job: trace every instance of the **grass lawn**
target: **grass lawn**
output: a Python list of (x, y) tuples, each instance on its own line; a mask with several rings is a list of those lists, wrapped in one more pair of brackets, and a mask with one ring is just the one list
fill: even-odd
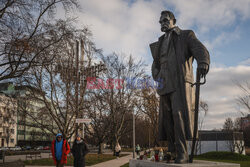
[(250, 156), (246, 155), (241, 155), (236, 153), (226, 152), (209, 152), (195, 157), (195, 159), (200, 160), (206, 160), (211, 161), (222, 162), (235, 163), (240, 164), (241, 167), (250, 167)]
[(120, 151), (125, 152), (133, 152), (133, 148), (122, 148), (122, 150)]
[[(92, 165), (106, 161), (111, 160), (117, 158), (111, 154), (99, 154), (101, 155), (95, 154), (87, 154), (85, 158), (85, 163), (87, 166)], [(54, 166), (54, 164), (52, 158), (44, 158), (46, 159), (32, 160), (28, 160), (24, 161), (25, 165), (36, 165), (47, 166), (45, 165), (50, 166)], [(73, 157), (68, 157), (67, 164), (68, 165), (74, 166), (73, 165)], [(126, 155), (122, 155), (120, 156), (124, 156)]]

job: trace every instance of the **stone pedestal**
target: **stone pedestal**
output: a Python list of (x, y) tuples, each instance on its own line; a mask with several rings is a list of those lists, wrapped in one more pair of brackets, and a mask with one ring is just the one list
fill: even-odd
[(170, 163), (158, 162), (154, 162), (146, 160), (139, 160), (131, 159), (129, 163), (129, 167), (240, 167), (240, 164), (226, 163), (219, 162), (215, 162), (199, 160), (194, 160), (194, 162), (193, 163), (181, 164)]

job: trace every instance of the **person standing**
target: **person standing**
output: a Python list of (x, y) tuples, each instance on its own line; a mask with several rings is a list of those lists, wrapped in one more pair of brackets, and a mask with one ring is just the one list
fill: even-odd
[(136, 148), (135, 152), (136, 151), (138, 157), (140, 154), (140, 148), (139, 144), (137, 144)]
[(74, 158), (74, 167), (85, 167), (85, 156), (89, 151), (87, 145), (84, 140), (84, 139), (81, 138), (78, 134), (73, 144), (73, 146), (71, 150), (72, 153)]
[(192, 64), (194, 59), (197, 61), (197, 69), (199, 72), (201, 78), (206, 76), (209, 70), (210, 56), (205, 46), (196, 38), (195, 33), (191, 30), (182, 30), (176, 26), (176, 20), (174, 14), (170, 11), (162, 11), (159, 22), (161, 26), (161, 31), (165, 33), (155, 42), (150, 45), (151, 52), (154, 60), (152, 66), (152, 75), (154, 80), (159, 82), (159, 86), (157, 92), (160, 96), (159, 119), (159, 141), (168, 141), (168, 150), (172, 155), (176, 155), (175, 163), (188, 163), (187, 140), (193, 139), (194, 106), (195, 102), (194, 93), (194, 89), (191, 85), (194, 83), (193, 70)]
[(115, 149), (117, 159), (118, 157), (119, 159), (119, 153), (120, 155), (121, 148), (118, 142), (117, 143)]
[(65, 140), (67, 139), (63, 139), (63, 137), (61, 133), (59, 133), (56, 135), (56, 139), (52, 141), (51, 150), (52, 155), (54, 162), (54, 163), (56, 166), (57, 167), (63, 167), (65, 163), (66, 165), (67, 163), (67, 153), (68, 155), (70, 151), (70, 147), (67, 141)]

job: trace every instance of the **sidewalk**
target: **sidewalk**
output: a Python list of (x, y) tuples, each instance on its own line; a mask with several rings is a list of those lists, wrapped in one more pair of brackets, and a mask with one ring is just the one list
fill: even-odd
[[(132, 153), (129, 154), (131, 155), (126, 156), (116, 159), (104, 162), (94, 165), (91, 166), (91, 167), (114, 167), (119, 167), (129, 162), (130, 159), (132, 159)], [(50, 166), (24, 166), (27, 167), (52, 167)], [(71, 166), (64, 166), (67, 167), (73, 167)], [(85, 167), (90, 167), (89, 165)]]
[(108, 161), (101, 163), (91, 166), (92, 167), (119, 167), (129, 162), (130, 159), (132, 159), (132, 154), (131, 154), (127, 156), (126, 156), (116, 159)]

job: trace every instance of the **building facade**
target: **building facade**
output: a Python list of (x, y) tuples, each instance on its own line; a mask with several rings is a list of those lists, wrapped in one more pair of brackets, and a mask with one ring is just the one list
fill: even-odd
[(15, 99), (6, 95), (2, 93), (0, 93), (0, 147), (12, 147), (16, 146), (17, 142), (17, 135), (16, 137), (17, 131), (17, 111), (16, 113), (17, 104)]
[(248, 128), (250, 127), (250, 114), (249, 114), (245, 117), (241, 117), (241, 130), (243, 130), (243, 131)]
[(29, 95), (31, 92), (40, 93), (42, 92), (31, 90), (35, 88), (33, 88), (29, 86), (15, 86), (11, 83), (1, 83), (0, 86), (0, 91), (4, 94), (11, 97), (16, 100), (16, 115), (15, 136), (15, 145), (24, 146), (37, 146), (41, 145), (45, 146), (50, 145), (52, 139), (52, 135), (48, 130), (42, 129), (41, 128), (40, 124), (43, 124), (45, 126), (54, 127), (53, 123), (42, 111), (43, 107), (44, 107), (42, 103), (37, 100), (33, 99), (32, 98), (31, 100)]

